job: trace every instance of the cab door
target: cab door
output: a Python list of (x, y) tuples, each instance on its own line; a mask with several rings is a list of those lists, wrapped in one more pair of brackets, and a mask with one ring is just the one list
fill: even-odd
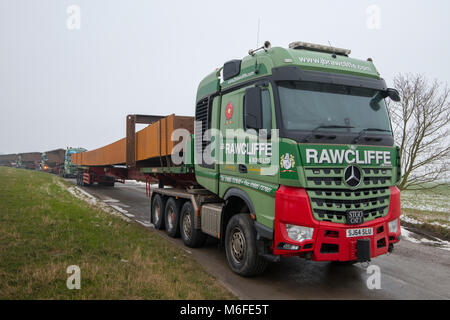
[[(263, 188), (269, 186), (275, 188), (278, 182), (278, 144), (271, 141), (275, 138), (271, 129), (276, 129), (275, 114), (272, 89), (270, 83), (266, 82), (261, 84), (247, 86), (223, 95), (222, 97), (220, 125), (222, 138), (221, 150), (222, 160), (220, 166), (220, 182), (226, 182), (230, 180), (234, 177), (235, 184), (242, 184), (247, 187), (250, 183), (252, 189)], [(256, 130), (251, 127), (246, 121), (245, 114), (245, 103), (248, 93), (248, 89), (257, 87), (260, 89), (261, 112), (258, 116), (260, 117), (261, 128)]]

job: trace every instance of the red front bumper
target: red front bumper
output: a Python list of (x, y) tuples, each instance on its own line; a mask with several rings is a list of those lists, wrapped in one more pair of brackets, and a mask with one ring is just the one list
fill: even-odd
[[(397, 187), (390, 187), (391, 195), (389, 209), (388, 213), (385, 217), (376, 219), (357, 226), (329, 222), (317, 221), (313, 216), (309, 198), (306, 189), (281, 186), (276, 195), (275, 232), (273, 247), (273, 254), (285, 256), (310, 256), (312, 260), (319, 261), (349, 261), (357, 259), (356, 244), (358, 239), (370, 239), (370, 254), (372, 258), (387, 253), (390, 245), (399, 241), (400, 229), (399, 225), (397, 233), (390, 233), (388, 227), (388, 222), (400, 217), (400, 193)], [(288, 237), (285, 224), (290, 224), (314, 228), (314, 232), (311, 240), (306, 240), (299, 243), (294, 241)], [(373, 236), (366, 236), (347, 238), (346, 229), (373, 228)], [(281, 248), (284, 243), (299, 246), (299, 250), (286, 250)]]

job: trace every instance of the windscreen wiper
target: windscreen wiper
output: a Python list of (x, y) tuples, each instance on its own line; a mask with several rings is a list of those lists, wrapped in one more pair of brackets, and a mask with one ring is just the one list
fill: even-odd
[(327, 128), (355, 128), (352, 126), (334, 125), (320, 125), (313, 129), (310, 134), (303, 139), (303, 142), (308, 142), (311, 137), (313, 137), (313, 136), (318, 129)]
[(390, 130), (375, 128), (366, 128), (362, 130), (361, 130), (356, 138), (355, 138), (353, 142), (354, 144), (358, 143), (361, 138), (366, 132), (370, 131), (387, 132), (391, 132)]

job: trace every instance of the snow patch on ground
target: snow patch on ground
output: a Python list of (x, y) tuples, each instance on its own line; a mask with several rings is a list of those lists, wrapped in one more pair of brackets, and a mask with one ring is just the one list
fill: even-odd
[[(405, 221), (404, 222), (416, 225), (422, 225), (425, 223), (416, 219), (415, 219), (404, 214), (400, 216), (401, 221)], [(439, 222), (427, 222), (427, 224), (439, 226), (448, 229), (450, 229), (450, 225), (441, 223)]]
[(449, 213), (448, 208), (443, 207), (435, 204), (416, 204), (412, 203), (407, 200), (402, 200), (402, 208), (419, 210), (422, 211), (429, 211), (438, 212)]
[(420, 243), (420, 240), (416, 239), (413, 235), (415, 235), (415, 233), (411, 232), (405, 228), (402, 228), (401, 231), (402, 239), (415, 243)]
[(110, 204), (110, 206), (121, 213), (130, 218), (134, 217), (134, 215), (128, 212), (128, 211), (117, 205), (114, 205)]
[(428, 224), (439, 226), (442, 227), (449, 229), (450, 229), (450, 225), (444, 224), (437, 222), (432, 222)]
[(135, 221), (144, 226), (145, 227), (149, 227), (154, 228), (154, 224), (148, 222), (144, 222), (136, 219)]
[(145, 182), (133, 180), (126, 180), (125, 183), (127, 185), (136, 185), (145, 186), (146, 184)]
[(74, 196), (84, 201), (90, 205), (99, 209), (115, 216), (117, 216), (124, 220), (128, 222), (132, 221), (131, 220), (123, 215), (119, 210), (116, 210), (109, 205), (98, 199), (77, 186), (69, 187), (64, 186), (66, 185), (61, 184), (61, 186)]
[(450, 251), (450, 242), (436, 238), (433, 240), (425, 238), (420, 235), (410, 231), (403, 227), (402, 227), (401, 231), (402, 237), (402, 239), (418, 244), (430, 245), (437, 248), (445, 250)]
[(103, 202), (110, 203), (110, 202), (115, 203), (119, 202), (119, 200), (113, 199), (105, 199), (107, 200), (103, 200)]
[(433, 192), (429, 191), (429, 192), (417, 190), (406, 190), (401, 192), (401, 202), (403, 208), (443, 213), (450, 213), (450, 199), (448, 193), (444, 190)]
[(417, 225), (421, 225), (424, 223), (420, 221), (408, 216), (403, 214), (403, 215), (400, 216), (401, 221), (402, 221), (413, 224)]

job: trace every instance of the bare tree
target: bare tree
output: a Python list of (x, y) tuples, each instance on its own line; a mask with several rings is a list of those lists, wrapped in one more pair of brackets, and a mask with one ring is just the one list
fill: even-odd
[(448, 135), (450, 124), (450, 104), (449, 99), (450, 89), (437, 81), (430, 82), (421, 74), (409, 74), (405, 75), (399, 74), (394, 79), (395, 88), (399, 91), (401, 98), (400, 102), (387, 101), (392, 123), (395, 139), (400, 148), (401, 154), (402, 178), (399, 184), (399, 189), (426, 189), (433, 188), (447, 181), (449, 170), (450, 140)]

